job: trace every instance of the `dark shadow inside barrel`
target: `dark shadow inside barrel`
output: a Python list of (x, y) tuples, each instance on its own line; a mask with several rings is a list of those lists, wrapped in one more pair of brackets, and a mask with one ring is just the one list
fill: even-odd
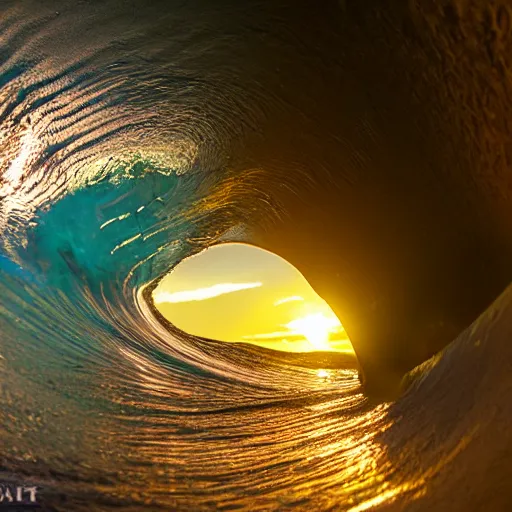
[[(330, 304), (347, 329), (363, 369), (368, 393), (384, 397), (395, 396), (402, 375), (449, 343), (501, 293), (512, 278), (510, 197), (511, 181), (507, 166), (511, 156), (507, 119), (510, 109), (508, 70), (510, 13), (507, 6), (472, 2), (343, 2), (328, 5), (306, 17), (304, 11), (287, 19), (289, 32), (297, 36), (278, 48), (271, 37), (258, 39), (256, 54), (266, 56), (259, 75), (274, 96), (265, 122), (244, 137), (239, 160), (245, 165), (260, 165), (266, 172), (278, 211), (272, 222), (263, 222), (254, 230), (254, 243), (283, 256), (300, 270), (316, 290)], [(250, 76), (255, 64), (248, 64), (241, 74)]]

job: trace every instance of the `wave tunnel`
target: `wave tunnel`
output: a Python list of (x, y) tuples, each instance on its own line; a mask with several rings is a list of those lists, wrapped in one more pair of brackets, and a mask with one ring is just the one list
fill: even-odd
[[(512, 201), (512, 126), (512, 4), (507, 0), (293, 0), (81, 0), (1, 0), (0, 9), (0, 508), (32, 505), (51, 512), (153, 511), (511, 511), (512, 407)], [(297, 355), (247, 343), (230, 343), (183, 330), (166, 320), (155, 305), (153, 292), (170, 270), (222, 244), (245, 244), (268, 252), (290, 263), (330, 307), (349, 335), (357, 360), (313, 350)]]

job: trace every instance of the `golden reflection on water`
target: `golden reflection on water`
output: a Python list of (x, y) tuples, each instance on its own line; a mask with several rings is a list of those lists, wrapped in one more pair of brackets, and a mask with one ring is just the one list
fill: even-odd
[[(121, 499), (137, 500), (155, 509), (208, 510), (227, 508), (261, 511), (280, 511), (289, 507), (298, 510), (341, 510), (360, 512), (396, 502), (402, 504), (423, 497), (429, 482), (466, 447), (474, 434), (470, 433), (454, 446), (441, 447), (442, 457), (419, 461), (415, 455), (421, 447), (415, 437), (400, 444), (400, 450), (390, 449), (388, 431), (397, 426), (397, 418), (389, 414), (391, 404), (371, 405), (363, 395), (356, 369), (306, 368), (284, 364), (278, 359), (256, 357), (248, 347), (219, 343), (210, 351), (210, 342), (197, 343), (178, 337), (171, 343), (163, 326), (154, 318), (154, 323), (146, 329), (154, 337), (162, 332), (162, 347), (179, 353), (182, 364), (192, 361), (197, 371), (168, 365), (126, 345), (115, 346), (123, 363), (117, 400), (125, 414), (120, 414), (116, 445), (123, 447), (125, 482), (104, 491)], [(138, 494), (134, 497), (133, 482), (137, 482)], [(143, 316), (149, 322), (151, 315), (148, 309)], [(206, 378), (199, 370), (209, 372)], [(155, 337), (151, 344), (159, 346)]]
[[(132, 477), (144, 482), (145, 494), (151, 496), (154, 504), (176, 507), (180, 510), (192, 499), (195, 510), (207, 510), (215, 501), (216, 507), (245, 506), (247, 510), (281, 510), (286, 506), (301, 508), (307, 499), (319, 510), (334, 506), (340, 510), (361, 511), (394, 499), (415, 486), (403, 484), (395, 486), (387, 480), (392, 468), (386, 456), (386, 448), (376, 438), (389, 427), (386, 404), (370, 408), (361, 392), (356, 370), (314, 370), (302, 369), (298, 380), (304, 387), (302, 391), (272, 393), (258, 392), (219, 399), (218, 395), (181, 395), (178, 402), (170, 401), (165, 388), (173, 389), (173, 378), (165, 383), (139, 358), (122, 350), (125, 357), (133, 363), (131, 382), (137, 381), (144, 392), (144, 400), (124, 398), (123, 405), (141, 410), (139, 416), (132, 417), (120, 437), (120, 442), (130, 448), (128, 453), (134, 468), (153, 467), (151, 479), (142, 473)], [(151, 417), (145, 417), (143, 409), (151, 406)], [(116, 490), (122, 494), (122, 487)]]
[[(397, 423), (389, 414), (390, 404), (371, 405), (362, 394), (356, 370), (294, 368), (294, 379), (296, 389), (279, 386), (279, 379), (289, 378), (282, 366), (249, 369), (260, 383), (268, 385), (268, 389), (241, 385), (235, 387), (211, 380), (197, 388), (198, 378), (188, 372), (165, 372), (165, 365), (153, 365), (145, 358), (119, 346), (125, 363), (124, 374), (129, 383), (130, 394), (120, 393), (119, 402), (131, 415), (119, 417), (121, 427), (115, 442), (124, 447), (131, 471), (125, 476), (126, 484), (117, 485), (114, 491), (119, 499), (129, 497), (149, 506), (180, 510), (208, 510), (231, 507), (259, 511), (280, 511), (289, 507), (299, 510), (341, 510), (359, 512), (398, 502), (402, 504), (424, 497), (429, 482), (467, 446), (477, 430), (471, 432), (449, 449), (442, 449), (443, 456), (417, 464), (415, 438), (401, 445), (405, 458), (390, 452), (385, 433)], [(133, 482), (137, 482), (140, 493), (133, 497)], [(140, 393), (133, 393), (133, 383), (138, 383)], [(177, 389), (188, 391), (176, 394)]]

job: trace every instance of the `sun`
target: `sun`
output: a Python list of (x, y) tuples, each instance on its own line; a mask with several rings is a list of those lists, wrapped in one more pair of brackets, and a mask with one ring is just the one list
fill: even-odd
[(342, 326), (336, 316), (328, 316), (323, 313), (314, 313), (293, 320), (285, 325), (290, 331), (296, 334), (300, 334), (304, 336), (312, 346), (314, 350), (324, 351), (332, 349), (329, 343), (329, 334)]

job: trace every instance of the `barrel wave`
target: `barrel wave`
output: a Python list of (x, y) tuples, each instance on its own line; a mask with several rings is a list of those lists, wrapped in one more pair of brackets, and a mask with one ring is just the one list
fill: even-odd
[[(331, 367), (315, 353), (302, 359), (257, 347), (192, 337), (163, 321), (150, 301), (150, 292), (159, 278), (185, 258), (222, 241), (257, 243), (256, 231), (270, 229), (288, 213), (280, 195), (284, 189), (306, 196), (314, 185), (299, 161), (288, 160), (300, 170), (291, 180), (279, 178), (265, 147), (277, 145), (262, 128), (269, 118), (296, 108), (276, 101), (278, 85), (270, 89), (249, 66), (243, 78), (224, 53), (253, 61), (256, 70), (260, 54), (238, 43), (238, 20), (247, 22), (251, 44), (282, 45), (282, 67), (288, 66), (287, 44), (294, 39), (280, 23), (310, 9), (301, 1), (293, 13), (288, 2), (253, 2), (249, 14), (233, 1), (204, 6), (201, 2), (158, 2), (144, 7), (141, 2), (3, 2), (0, 10), (0, 483), (37, 485), (43, 511), (228, 510), (274, 511), (291, 510), (507, 510), (512, 504), (510, 489), (511, 435), (512, 294), (509, 289), (443, 350), (406, 375), (400, 399), (382, 402), (367, 397), (354, 367)], [(266, 165), (258, 166), (244, 148), (247, 140), (265, 155)], [(281, 27), (270, 43), (258, 16)], [(312, 143), (306, 150), (329, 154), (332, 140)], [(306, 114), (297, 111), (296, 116), (307, 126)], [(305, 72), (303, 82), (320, 79)], [(359, 129), (371, 134), (364, 121)]]

